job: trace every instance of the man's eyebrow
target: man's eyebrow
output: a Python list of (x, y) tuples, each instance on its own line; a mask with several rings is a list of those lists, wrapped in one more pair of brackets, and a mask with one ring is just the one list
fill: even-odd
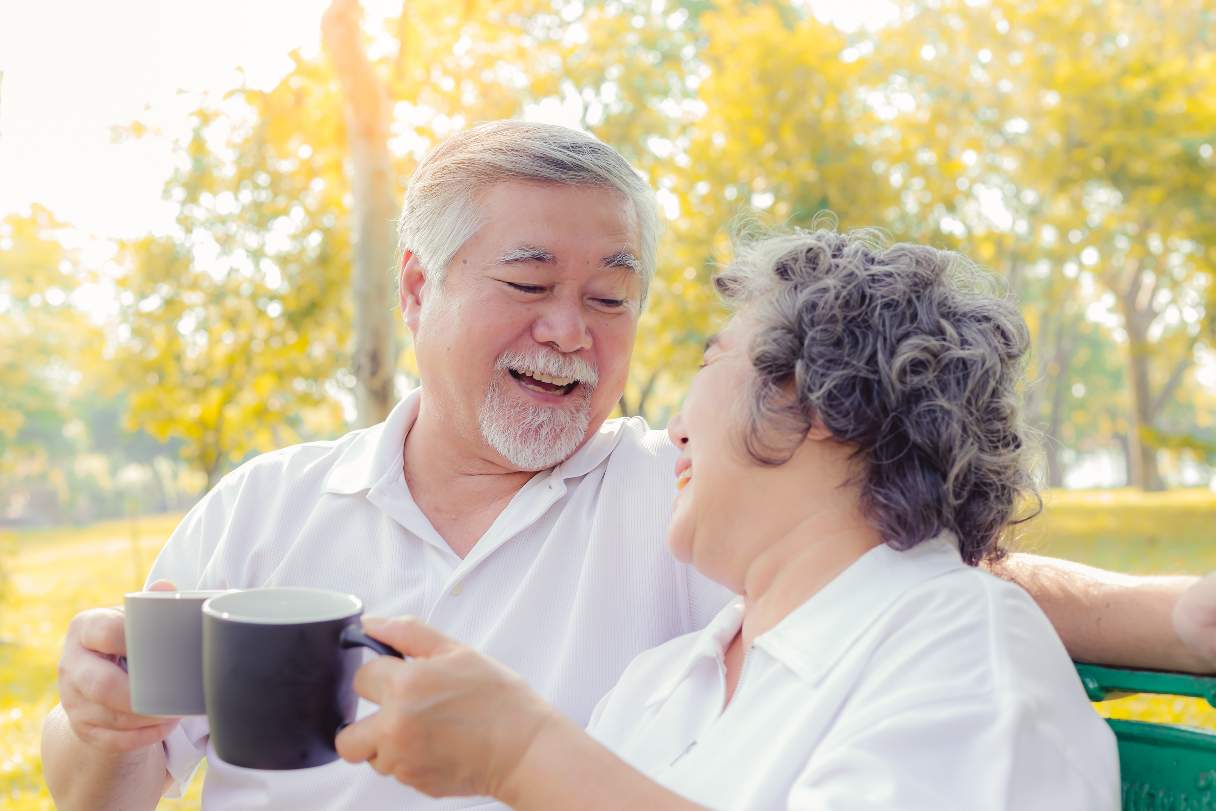
[(635, 273), (641, 273), (641, 264), (639, 259), (629, 250), (620, 250), (615, 253), (605, 257), (601, 261), (601, 266), (606, 269), (617, 268), (624, 268), (630, 270)]
[(555, 261), (554, 255), (545, 249), (531, 245), (522, 245), (508, 250), (497, 260), (497, 264), (502, 265), (532, 262), (550, 264)]

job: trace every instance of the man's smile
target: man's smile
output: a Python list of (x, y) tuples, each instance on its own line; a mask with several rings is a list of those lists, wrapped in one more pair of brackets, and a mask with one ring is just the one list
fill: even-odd
[(542, 393), (563, 396), (568, 394), (581, 382), (574, 378), (550, 376), (540, 372), (530, 371), (523, 371), (509, 368), (508, 371), (514, 379), (520, 383), (524, 388)]

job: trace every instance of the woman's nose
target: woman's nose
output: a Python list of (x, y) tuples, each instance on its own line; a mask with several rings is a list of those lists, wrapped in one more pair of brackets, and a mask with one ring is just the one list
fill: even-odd
[(688, 442), (689, 438), (684, 426), (684, 422), (682, 416), (682, 412), (677, 412), (670, 420), (667, 427), (667, 432), (672, 443), (680, 448), (684, 447)]

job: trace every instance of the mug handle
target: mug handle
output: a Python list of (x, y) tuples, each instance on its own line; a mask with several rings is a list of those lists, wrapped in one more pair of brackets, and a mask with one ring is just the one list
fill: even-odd
[(357, 625), (352, 624), (344, 627), (340, 633), (339, 642), (339, 647), (343, 649), (362, 647), (368, 648), (380, 655), (390, 656), (401, 659), (405, 658), (403, 654), (391, 647), (369, 636)]

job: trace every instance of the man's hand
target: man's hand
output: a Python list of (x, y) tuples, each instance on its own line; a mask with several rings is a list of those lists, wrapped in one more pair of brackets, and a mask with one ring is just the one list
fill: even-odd
[[(176, 725), (177, 720), (143, 716), (131, 711), (128, 676), (119, 663), (126, 654), (123, 611), (115, 608), (90, 609), (75, 616), (69, 625), (58, 670), (58, 681), (61, 703), (72, 730), (81, 741), (103, 751), (114, 754), (124, 753), (162, 741)], [(173, 590), (172, 584), (158, 582), (152, 586), (153, 590)]]
[(506, 668), (412, 618), (376, 620), (364, 619), (365, 632), (404, 653), (406, 661), (381, 656), (360, 668), (354, 679), (355, 692), (380, 706), (379, 711), (345, 728), (336, 739), (337, 751), (343, 759), (353, 763), (366, 761), (377, 771), (432, 796), (500, 795), (531, 745), (545, 727), (561, 720), (556, 711), (529, 689), (525, 682)]
[(1216, 672), (1216, 571), (1191, 585), (1179, 598), (1173, 613), (1174, 627), (1183, 643), (1197, 656), (1208, 664), (1209, 671)]

